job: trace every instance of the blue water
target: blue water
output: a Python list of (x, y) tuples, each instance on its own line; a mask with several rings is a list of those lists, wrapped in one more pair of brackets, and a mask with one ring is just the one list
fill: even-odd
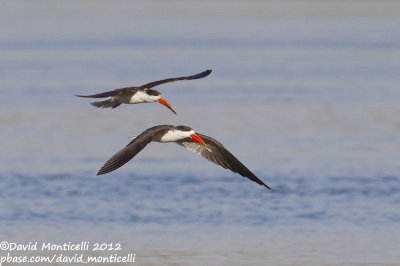
[[(400, 35), (398, 31), (400, 4), (394, 1), (342, 2), (225, 2), (111, 2), (57, 3), (43, 1), (38, 3), (22, 2), (1, 3), (0, 16), (1, 33), (0, 40), (0, 241), (23, 243), (34, 241), (62, 243), (70, 241), (96, 241), (121, 242), (124, 253), (134, 250), (138, 265), (182, 264), (203, 265), (395, 265), (399, 264), (400, 232)], [(116, 171), (102, 176), (96, 176), (97, 171), (108, 158), (127, 144), (129, 137), (157, 124), (184, 124), (221, 142), (273, 190), (268, 190), (247, 179), (215, 165), (175, 144), (152, 143), (131, 161)], [(211, 75), (200, 80), (169, 83), (157, 88), (177, 112), (176, 116), (159, 104), (143, 104), (108, 110), (96, 109), (89, 105), (90, 100), (74, 97), (75, 94), (92, 94), (126, 86), (141, 85), (154, 80), (197, 73), (213, 68)]]
[(49, 223), (64, 223), (68, 221), (78, 221), (97, 224), (106, 222), (128, 224), (159, 224), (163, 225), (186, 224), (203, 224), (207, 226), (229, 225), (236, 226), (246, 225), (265, 226), (300, 224), (315, 224), (324, 223), (333, 226), (339, 222), (374, 228), (381, 224), (397, 224), (400, 219), (400, 214), (393, 209), (399, 202), (398, 194), (400, 189), (399, 178), (395, 177), (366, 178), (358, 177), (336, 177), (326, 178), (322, 187), (314, 177), (292, 178), (274, 176), (273, 180), (280, 179), (275, 185), (273, 192), (257, 188), (236, 177), (217, 176), (213, 178), (204, 178), (200, 175), (178, 176), (149, 176), (126, 174), (106, 178), (75, 174), (67, 175), (28, 176), (15, 174), (2, 177), (3, 183), (0, 190), (8, 192), (3, 197), (3, 203), (8, 203), (2, 209), (1, 220), (5, 222), (42, 221)]

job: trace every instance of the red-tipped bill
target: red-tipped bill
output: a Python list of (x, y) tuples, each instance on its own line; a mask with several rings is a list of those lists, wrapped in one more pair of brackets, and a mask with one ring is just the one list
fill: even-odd
[(176, 113), (168, 103), (162, 96), (159, 100), (158, 98), (158, 102), (163, 105), (170, 109), (175, 115)]

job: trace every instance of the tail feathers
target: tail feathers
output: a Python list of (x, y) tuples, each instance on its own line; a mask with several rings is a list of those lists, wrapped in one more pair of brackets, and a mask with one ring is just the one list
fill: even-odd
[(119, 102), (115, 102), (112, 98), (101, 101), (93, 102), (90, 104), (92, 105), (99, 108), (115, 108), (119, 106), (120, 104)]

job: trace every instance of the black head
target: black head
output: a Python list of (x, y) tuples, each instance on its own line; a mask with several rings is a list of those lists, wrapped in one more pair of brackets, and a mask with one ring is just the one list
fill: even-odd
[(161, 93), (155, 90), (147, 89), (149, 90), (145, 90), (145, 91), (148, 95), (155, 96), (160, 96), (161, 94)]
[(175, 128), (181, 131), (192, 131), (193, 129), (187, 126), (185, 126), (179, 125), (181, 126), (176, 126)]

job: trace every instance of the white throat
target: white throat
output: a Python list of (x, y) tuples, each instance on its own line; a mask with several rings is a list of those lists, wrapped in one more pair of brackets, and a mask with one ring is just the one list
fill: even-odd
[(162, 96), (158, 95), (158, 96), (153, 95), (149, 95), (146, 93), (142, 91), (138, 91), (131, 97), (130, 102), (131, 104), (147, 102), (155, 102)]
[(174, 142), (185, 138), (190, 137), (190, 135), (195, 133), (193, 130), (189, 131), (184, 131), (173, 129), (171, 130), (170, 130), (165, 134), (161, 137), (160, 142)]

